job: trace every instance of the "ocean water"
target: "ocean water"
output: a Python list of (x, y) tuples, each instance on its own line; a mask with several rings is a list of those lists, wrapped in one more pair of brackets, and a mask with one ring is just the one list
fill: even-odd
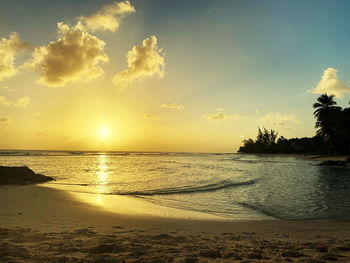
[(36, 172), (53, 177), (57, 180), (48, 186), (63, 188), (68, 191), (90, 193), (98, 195), (123, 195), (136, 197), (160, 205), (185, 210), (201, 212), (229, 219), (283, 219), (298, 220), (323, 219), (350, 220), (350, 168), (322, 167), (318, 166), (316, 161), (290, 157), (275, 157), (233, 154), (173, 153), (82, 152), (25, 151), (0, 151), (0, 165), (18, 166), (28, 166)]

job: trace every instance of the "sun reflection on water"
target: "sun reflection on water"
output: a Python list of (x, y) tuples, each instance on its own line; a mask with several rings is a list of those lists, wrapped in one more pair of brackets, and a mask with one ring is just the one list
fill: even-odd
[(104, 153), (102, 153), (96, 158), (98, 158), (97, 163), (98, 161), (97, 168), (97, 173), (96, 171), (97, 178), (96, 176), (97, 192), (96, 199), (97, 203), (101, 205), (102, 204), (102, 200), (101, 195), (102, 194), (107, 192), (108, 176), (108, 155)]

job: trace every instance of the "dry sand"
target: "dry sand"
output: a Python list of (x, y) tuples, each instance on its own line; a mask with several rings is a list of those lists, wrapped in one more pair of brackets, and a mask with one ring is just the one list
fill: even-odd
[[(127, 213), (125, 207), (130, 206), (139, 207), (142, 201), (123, 199), (119, 199), (121, 210), (114, 214), (101, 207), (82, 202), (67, 192), (40, 186), (0, 186), (0, 262), (326, 262), (331, 261), (350, 262), (350, 222), (314, 221), (282, 221), (278, 220), (234, 222), (219, 220), (182, 219), (151, 216), (146, 213)], [(185, 217), (199, 216), (189, 214)]]

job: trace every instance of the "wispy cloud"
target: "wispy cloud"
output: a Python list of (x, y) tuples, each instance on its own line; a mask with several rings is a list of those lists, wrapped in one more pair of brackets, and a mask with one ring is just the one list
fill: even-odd
[(162, 104), (161, 107), (167, 109), (173, 109), (177, 110), (184, 109), (184, 106), (180, 104), (175, 103), (172, 103), (168, 104)]
[(266, 115), (260, 118), (261, 122), (279, 126), (284, 126), (288, 123), (292, 123), (299, 124), (301, 123), (299, 119), (297, 118), (295, 114), (282, 114), (279, 112), (275, 112), (277, 113), (269, 113)]
[(218, 112), (216, 113), (212, 113), (203, 115), (203, 118), (209, 121), (214, 120), (236, 120), (241, 118), (242, 117), (238, 114), (227, 114), (223, 112)]
[(114, 84), (118, 87), (119, 90), (123, 90), (125, 88), (133, 81), (140, 80), (154, 76), (158, 76), (159, 78), (163, 78), (164, 74), (164, 69), (165, 65), (164, 58), (164, 54), (162, 54), (162, 50), (158, 48), (157, 43), (157, 38), (154, 36), (152, 36), (143, 40), (142, 46), (135, 46), (127, 53), (128, 69), (120, 73), (115, 75), (113, 79)]
[(1, 38), (0, 43), (0, 81), (2, 81), (6, 78), (8, 78), (14, 76), (18, 71), (18, 70), (15, 65), (15, 60), (19, 53), (20, 52), (26, 50), (30, 48), (29, 44), (21, 41), (19, 36), (18, 33), (14, 32), (12, 33), (11, 33), (8, 39), (4, 38)]
[(10, 106), (19, 107), (25, 107), (30, 103), (30, 99), (26, 96), (22, 98), (20, 98), (15, 101), (11, 101), (6, 99), (6, 97), (2, 96), (0, 96), (0, 105)]
[(324, 72), (319, 83), (318, 84), (316, 88), (307, 91), (307, 93), (320, 94), (322, 94), (326, 93), (330, 95), (334, 95), (339, 98), (343, 98), (345, 94), (350, 94), (350, 88), (345, 81), (340, 81), (337, 74), (338, 70), (333, 68), (327, 68)]
[(116, 2), (113, 4), (104, 6), (96, 13), (90, 16), (85, 17), (83, 16), (78, 18), (81, 23), (89, 30), (93, 32), (96, 31), (106, 31), (108, 30), (114, 32), (119, 28), (121, 20), (126, 14), (132, 13), (136, 12), (135, 7), (131, 5), (129, 1), (122, 2)]

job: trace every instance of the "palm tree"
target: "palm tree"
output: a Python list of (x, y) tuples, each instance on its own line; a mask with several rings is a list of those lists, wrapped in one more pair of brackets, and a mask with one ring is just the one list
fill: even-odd
[(316, 121), (315, 128), (319, 128), (318, 129), (316, 133), (321, 136), (327, 139), (334, 134), (335, 122), (337, 118), (336, 114), (341, 110), (341, 107), (335, 106), (337, 103), (333, 100), (334, 96), (335, 95), (327, 95), (327, 93), (325, 93), (318, 98), (316, 103), (313, 104), (313, 108), (316, 109), (313, 114), (316, 119)]

